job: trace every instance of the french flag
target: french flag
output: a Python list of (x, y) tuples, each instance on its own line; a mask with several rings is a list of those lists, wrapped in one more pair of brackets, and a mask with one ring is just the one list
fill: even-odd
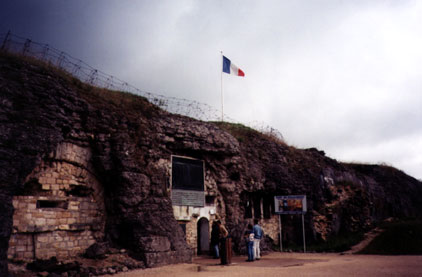
[(243, 77), (245, 76), (244, 72), (231, 62), (227, 57), (223, 56), (223, 72), (230, 74), (231, 74)]

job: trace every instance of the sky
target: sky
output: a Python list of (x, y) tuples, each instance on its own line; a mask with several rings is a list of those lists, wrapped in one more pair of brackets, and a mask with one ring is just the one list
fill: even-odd
[[(15, 34), (42, 43), (46, 43), (71, 55), (102, 71), (117, 77), (142, 90), (158, 94), (197, 101), (221, 109), (221, 87), (224, 95), (224, 113), (235, 120), (249, 125), (258, 124), (268, 125), (280, 131), (287, 143), (299, 148), (315, 147), (325, 151), (326, 155), (339, 161), (391, 165), (420, 180), (422, 174), (422, 1), (320, 0), (307, 1), (267, 0), (195, 0), (162, 1), (112, 0), (1, 0), (0, 5), (0, 35), (10, 31)], [(221, 52), (246, 73), (244, 78), (221, 73)]]

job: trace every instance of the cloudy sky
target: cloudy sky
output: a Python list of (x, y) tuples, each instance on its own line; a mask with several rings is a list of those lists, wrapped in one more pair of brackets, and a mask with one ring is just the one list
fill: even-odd
[(142, 90), (173, 97), (195, 100), (221, 109), (221, 51), (247, 74), (244, 78), (223, 74), (224, 112), (232, 118), (247, 124), (257, 122), (270, 125), (280, 131), (289, 144), (301, 148), (316, 147), (326, 152), (328, 156), (345, 162), (384, 163), (392, 165), (417, 178), (422, 178), (422, 1), (320, 0), (309, 1), (195, 0), (162, 1), (62, 0), (2, 0), (0, 4), (0, 35), (9, 31), (42, 43), (47, 43), (80, 59), (92, 66), (126, 81)]

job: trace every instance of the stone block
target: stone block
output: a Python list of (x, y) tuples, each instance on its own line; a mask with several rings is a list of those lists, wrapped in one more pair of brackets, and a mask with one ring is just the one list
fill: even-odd
[(75, 210), (73, 211), (78, 210), (79, 210), (79, 202), (75, 201), (73, 201), (69, 202), (69, 204), (68, 209), (71, 210)]
[(36, 218), (35, 220), (35, 224), (38, 225), (45, 225), (46, 223), (46, 219), (44, 218)]
[(41, 212), (40, 212), (36, 211), (38, 212), (33, 212), (32, 215), (37, 218), (43, 217), (45, 215)]
[(25, 221), (26, 220), (31, 220), (32, 218), (32, 214), (30, 213), (26, 214), (24, 216)]
[(50, 188), (50, 185), (45, 182), (43, 183), (42, 184), (42, 190), (50, 190), (51, 186)]
[(70, 226), (67, 224), (62, 224), (58, 226), (59, 230), (70, 230)]
[(168, 264), (184, 262), (191, 262), (192, 260), (192, 252), (189, 250), (186, 250), (182, 251), (172, 251), (153, 253), (146, 253), (144, 254), (146, 266), (149, 267), (155, 267)]
[(170, 242), (167, 237), (156, 236), (153, 236), (149, 237), (142, 237), (139, 239), (140, 251), (148, 253), (153, 252), (160, 252), (169, 251), (170, 249)]
[(40, 236), (37, 238), (37, 242), (42, 242), (43, 243), (48, 242), (48, 237), (46, 236)]

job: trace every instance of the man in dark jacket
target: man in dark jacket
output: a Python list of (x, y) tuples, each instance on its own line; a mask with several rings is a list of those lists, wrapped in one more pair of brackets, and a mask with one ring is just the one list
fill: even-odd
[(211, 238), (211, 245), (213, 250), (214, 258), (217, 259), (220, 257), (219, 254), (219, 231), (219, 227), (216, 221), (214, 221), (212, 225)]

